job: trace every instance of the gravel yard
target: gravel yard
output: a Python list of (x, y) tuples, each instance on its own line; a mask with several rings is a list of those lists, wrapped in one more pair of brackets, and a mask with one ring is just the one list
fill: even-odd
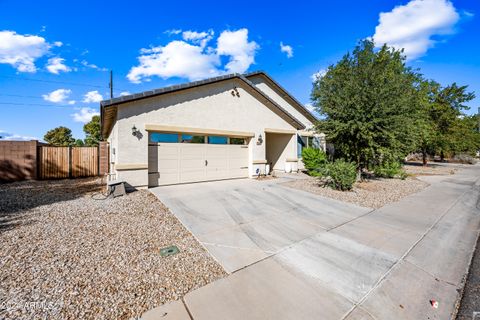
[[(188, 292), (224, 276), (225, 272), (194, 238), (157, 198), (145, 190), (137, 191), (122, 197), (101, 201), (92, 199), (92, 192), (100, 190), (100, 179), (80, 179), (74, 180), (20, 182), (0, 185), (0, 319), (129, 319), (171, 300), (178, 299)], [(160, 257), (160, 249), (170, 245), (177, 245), (181, 253), (168, 257)]]
[(364, 207), (375, 208), (379, 208), (389, 203), (395, 202), (408, 195), (420, 191), (429, 185), (425, 182), (410, 177), (404, 180), (396, 179), (374, 179), (364, 182), (356, 183), (351, 191), (339, 191), (326, 187), (320, 186), (317, 179), (305, 175), (305, 179), (298, 179), (282, 184), (289, 187), (295, 188), (338, 200), (353, 203)]

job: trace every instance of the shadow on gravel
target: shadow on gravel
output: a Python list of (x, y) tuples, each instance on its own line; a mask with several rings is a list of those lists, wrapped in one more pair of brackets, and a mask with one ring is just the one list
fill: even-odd
[[(12, 229), (19, 225), (28, 223), (25, 218), (25, 215), (29, 210), (39, 206), (48, 205), (58, 202), (73, 200), (95, 192), (102, 191), (102, 184), (100, 178), (92, 178), (40, 181), (33, 181), (35, 180), (0, 184), (0, 233), (4, 231)], [(36, 218), (32, 216), (28, 218)]]

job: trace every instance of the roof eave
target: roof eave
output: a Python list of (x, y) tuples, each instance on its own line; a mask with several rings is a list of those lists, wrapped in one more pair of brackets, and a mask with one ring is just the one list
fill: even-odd
[(315, 122), (319, 120), (316, 116), (301, 103), (291, 94), (282, 86), (265, 72), (260, 70), (261, 71), (256, 71), (245, 74), (244, 76), (248, 78), (249, 77), (257, 76), (258, 75), (263, 76), (266, 78), (275, 85), (278, 89), (282, 91), (299, 107), (307, 118), (312, 121)]

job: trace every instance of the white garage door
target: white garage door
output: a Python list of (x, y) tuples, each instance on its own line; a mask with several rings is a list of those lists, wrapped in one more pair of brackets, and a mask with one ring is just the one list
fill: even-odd
[(236, 178), (248, 177), (248, 145), (194, 143), (158, 143), (154, 145), (149, 145), (149, 186), (154, 186), (205, 181)]

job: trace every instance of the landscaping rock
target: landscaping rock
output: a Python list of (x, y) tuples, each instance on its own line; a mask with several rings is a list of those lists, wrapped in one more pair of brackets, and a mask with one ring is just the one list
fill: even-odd
[[(156, 197), (144, 190), (134, 192), (122, 197), (100, 200), (103, 196), (97, 193), (103, 188), (99, 179), (81, 179), (77, 180), (19, 182), (0, 185), (0, 319), (129, 319), (170, 301), (179, 299), (188, 292), (224, 276), (225, 272), (196, 240)], [(167, 257), (160, 257), (160, 249), (174, 244), (180, 249), (180, 253)]]
[(285, 186), (295, 188), (338, 200), (353, 203), (360, 206), (372, 208), (379, 208), (389, 203), (395, 202), (408, 195), (420, 191), (429, 185), (425, 182), (410, 177), (404, 180), (398, 179), (374, 179), (363, 182), (356, 183), (351, 191), (342, 191), (334, 190), (328, 187), (319, 184), (319, 180), (305, 175), (305, 179), (298, 179), (284, 183)]

